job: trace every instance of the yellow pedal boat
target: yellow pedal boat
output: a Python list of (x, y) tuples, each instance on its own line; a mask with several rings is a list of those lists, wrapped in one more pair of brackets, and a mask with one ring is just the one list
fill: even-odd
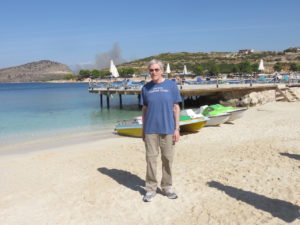
[[(131, 121), (123, 121), (118, 123), (115, 128), (116, 133), (120, 135), (135, 137), (141, 137), (142, 135), (142, 124), (141, 117), (136, 117)], [(208, 118), (198, 118), (192, 119), (191, 117), (187, 116), (181, 116), (180, 121), (180, 129), (181, 131), (190, 132), (194, 132), (198, 131), (203, 127), (204, 127), (206, 123), (208, 120)]]

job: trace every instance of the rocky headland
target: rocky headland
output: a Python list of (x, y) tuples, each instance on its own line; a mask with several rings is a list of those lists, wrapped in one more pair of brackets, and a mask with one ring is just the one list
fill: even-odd
[(42, 61), (33, 62), (18, 66), (0, 69), (0, 83), (6, 83), (23, 82), (46, 81), (59, 79), (63, 79), (67, 74), (74, 74), (67, 65), (61, 63), (55, 62), (48, 60), (40, 60)]

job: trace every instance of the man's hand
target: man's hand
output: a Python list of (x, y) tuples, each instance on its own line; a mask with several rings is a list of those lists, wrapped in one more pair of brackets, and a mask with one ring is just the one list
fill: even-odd
[(178, 129), (175, 129), (173, 136), (173, 142), (174, 144), (179, 141), (180, 137), (180, 133)]
[(176, 128), (173, 134), (173, 142), (174, 144), (179, 141), (180, 135), (179, 127), (180, 125), (179, 126), (180, 114), (180, 109), (179, 104), (174, 104), (173, 107), (175, 122), (175, 126)]

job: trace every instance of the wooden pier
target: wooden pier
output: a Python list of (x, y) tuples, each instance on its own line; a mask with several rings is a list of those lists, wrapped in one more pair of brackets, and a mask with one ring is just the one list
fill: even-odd
[[(196, 97), (214, 95), (225, 92), (248, 92), (255, 91), (272, 90), (276, 90), (277, 86), (276, 84), (257, 84), (253, 85), (245, 84), (219, 84), (217, 88), (215, 85), (184, 85), (178, 86), (181, 95), (183, 99), (187, 97)], [(110, 108), (110, 95), (119, 95), (119, 104), (120, 108), (124, 108), (123, 107), (122, 95), (137, 95), (139, 102), (141, 92), (141, 88), (127, 89), (122, 88), (118, 89), (106, 88), (90, 88), (89, 91), (91, 93), (99, 94), (100, 98), (100, 106), (103, 107), (103, 95), (106, 95), (106, 102), (107, 108)], [(182, 108), (184, 108), (184, 100), (183, 102)]]

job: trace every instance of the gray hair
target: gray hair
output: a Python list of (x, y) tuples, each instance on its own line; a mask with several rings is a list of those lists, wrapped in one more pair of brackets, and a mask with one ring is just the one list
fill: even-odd
[(148, 69), (149, 69), (151, 65), (156, 64), (158, 64), (161, 70), (164, 71), (164, 66), (162, 61), (156, 59), (152, 59), (149, 63), (148, 61)]

